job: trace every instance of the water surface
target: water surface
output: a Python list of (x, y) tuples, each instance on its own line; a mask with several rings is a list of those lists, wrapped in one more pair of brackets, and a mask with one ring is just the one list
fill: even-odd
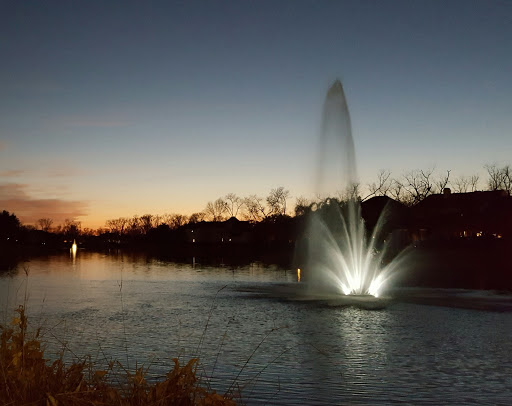
[(66, 254), (35, 259), (18, 265), (18, 271), (0, 274), (1, 323), (8, 321), (16, 305), (26, 301), (32, 327), (42, 325), (49, 354), (55, 354), (66, 344), (68, 357), (90, 355), (99, 365), (115, 358), (131, 368), (141, 364), (149, 366), (150, 376), (156, 379), (170, 369), (171, 358), (179, 356), (183, 361), (199, 354), (202, 376), (211, 379), (212, 387), (223, 392), (233, 384), (242, 390), (243, 400), (249, 404), (433, 404), (510, 404), (512, 392), (512, 313), (483, 311), (397, 302), (382, 311), (368, 311), (352, 308), (329, 308), (314, 303), (282, 301), (269, 298), (256, 299), (240, 292), (239, 288), (270, 286), (283, 283), (297, 283), (295, 272), (275, 266), (266, 266), (256, 263), (241, 268), (225, 265), (209, 266), (198, 263), (175, 263), (131, 255), (79, 252), (75, 260)]

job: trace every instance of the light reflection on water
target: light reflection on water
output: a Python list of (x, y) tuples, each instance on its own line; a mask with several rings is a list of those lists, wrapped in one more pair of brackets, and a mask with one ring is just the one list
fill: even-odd
[[(33, 326), (43, 325), (49, 353), (57, 353), (64, 341), (77, 356), (88, 354), (100, 364), (113, 357), (134, 368), (136, 362), (150, 364), (152, 376), (161, 376), (169, 369), (172, 357), (179, 356), (185, 360), (200, 353), (203, 375), (212, 377), (212, 386), (221, 391), (226, 390), (236, 377), (248, 404), (368, 404), (375, 403), (446, 404), (507, 404), (512, 396), (512, 314), (497, 313), (399, 303), (381, 311), (368, 311), (352, 308), (327, 308), (309, 303), (283, 302), (270, 299), (251, 299), (236, 291), (237, 286), (296, 282), (297, 272), (254, 264), (239, 268), (203, 266), (199, 263), (177, 264), (129, 255), (107, 255), (79, 251), (75, 261), (68, 255), (36, 259), (20, 266), (17, 275), (0, 277), (1, 322), (7, 321), (7, 312), (23, 301), (27, 291), (29, 316)], [(29, 269), (28, 280), (23, 271), (23, 265)], [(203, 342), (199, 345), (207, 324)]]

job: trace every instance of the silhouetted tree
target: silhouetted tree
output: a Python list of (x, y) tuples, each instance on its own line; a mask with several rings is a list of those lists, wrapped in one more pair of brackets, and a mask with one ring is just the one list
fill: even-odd
[(448, 187), (451, 170), (447, 170), (445, 175), (439, 176), (434, 182), (433, 194), (434, 193), (443, 193), (445, 188)]
[(153, 228), (157, 228), (159, 226), (164, 223), (164, 216), (162, 215), (153, 215), (153, 221), (152, 219)]
[(432, 177), (433, 169), (429, 169), (425, 170), (414, 170), (409, 172), (404, 175), (405, 183), (404, 181), (404, 186), (406, 190), (409, 194), (411, 198), (413, 204), (417, 203), (423, 200), (428, 196), (433, 193), (433, 184)]
[(5, 210), (0, 213), (0, 238), (2, 239), (2, 243), (5, 240), (17, 237), (20, 231), (21, 225), (19, 220), (14, 213), (12, 214)]
[(112, 234), (113, 233), (120, 235), (123, 235), (127, 226), (129, 223), (129, 219), (122, 217), (121, 218), (115, 219), (107, 220), (105, 225), (109, 230)]
[(485, 169), (487, 170), (488, 174), (488, 181), (487, 179), (488, 190), (505, 190), (510, 194), (512, 191), (512, 168), (508, 165), (504, 166), (500, 168), (495, 164), (490, 165), (485, 165)]
[(343, 206), (344, 202), (348, 201), (347, 200), (339, 198), (333, 197), (328, 197), (323, 199), (319, 200), (310, 206), (313, 210), (313, 208), (317, 211), (330, 212), (334, 209), (338, 209)]
[(81, 236), (84, 237), (92, 237), (100, 234), (101, 230), (101, 228), (96, 230), (95, 229), (87, 228), (87, 227), (81, 230)]
[[(435, 179), (433, 175), (434, 169), (428, 169), (426, 170), (415, 170), (407, 172), (402, 176), (402, 179), (392, 179), (390, 170), (381, 170), (377, 176), (377, 181), (367, 185), (368, 190), (368, 194), (361, 198), (362, 202), (374, 196), (389, 196), (400, 202), (410, 204), (414, 204), (422, 200), (429, 195), (433, 193), (442, 193), (444, 189), (448, 186), (451, 171), (447, 170), (445, 175), (440, 176)], [(346, 200), (345, 195), (341, 200)], [(353, 193), (353, 198), (357, 193)]]
[(141, 234), (142, 233), (141, 228), (141, 223), (140, 219), (137, 214), (133, 216), (133, 217), (128, 220), (127, 229), (128, 234), (132, 236), (136, 236)]
[[(436, 176), (433, 167), (425, 170), (418, 169), (409, 171), (403, 174), (401, 178), (386, 179), (383, 190), (387, 191), (385, 195), (389, 196), (395, 200), (409, 206), (415, 205), (430, 195), (437, 193), (442, 193), (449, 184), (451, 170), (447, 170), (444, 175)], [(385, 171), (383, 176), (385, 177)]]
[(170, 221), (169, 226), (171, 229), (176, 229), (186, 224), (188, 219), (188, 217), (184, 215), (180, 214), (172, 214), (171, 217)]
[[(337, 195), (337, 201), (361, 200), (361, 193), (360, 188), (361, 190), (360, 184), (357, 182), (353, 182), (346, 186), (344, 190), (338, 192)], [(332, 199), (332, 197), (324, 197), (323, 199), (319, 199), (319, 201), (325, 200), (328, 199)]]
[(405, 194), (405, 190), (403, 184), (400, 180), (396, 179), (392, 179), (389, 191), (389, 195), (395, 200), (401, 203), (406, 204), (408, 203)]
[(243, 218), (249, 221), (255, 222), (259, 222), (265, 219), (269, 215), (269, 211), (263, 202), (262, 198), (256, 195), (251, 195), (248, 197), (244, 198), (244, 209)]
[(190, 224), (194, 224), (203, 221), (205, 217), (205, 213), (203, 212), (195, 212), (197, 213), (193, 213), (189, 216), (188, 223)]
[(161, 223), (159, 224), (165, 224), (169, 226), (170, 226), (171, 222), (172, 222), (172, 218), (173, 214), (165, 213), (161, 216)]
[(216, 199), (213, 203), (209, 201), (204, 211), (205, 215), (205, 218), (211, 221), (221, 221), (225, 219), (225, 214), (228, 212), (227, 203), (221, 198)]
[(282, 186), (271, 190), (266, 200), (270, 211), (270, 215), (285, 215), (286, 213), (287, 198), (289, 197), (290, 192)]
[(478, 190), (479, 175), (472, 175), (470, 178), (470, 191), (473, 192)]
[(53, 223), (53, 220), (49, 218), (40, 218), (42, 219), (38, 219), (36, 223), (40, 228), (42, 231), (49, 232)]
[(237, 195), (233, 193), (229, 193), (224, 198), (227, 205), (227, 211), (229, 216), (232, 217), (237, 217), (240, 210), (244, 203), (242, 198), (238, 197)]
[(306, 214), (310, 211), (310, 207), (311, 203), (309, 200), (304, 197), (301, 196), (297, 198), (296, 197), (296, 201), (294, 211), (296, 217), (301, 216)]
[(477, 188), (479, 177), (478, 175), (473, 175), (471, 176), (460, 176), (452, 181), (453, 188), (455, 193), (462, 193), (473, 192), (477, 190)]
[(65, 219), (62, 228), (62, 233), (69, 239), (75, 239), (79, 237), (81, 232), (81, 222), (69, 219)]
[(361, 198), (361, 201), (364, 201), (374, 196), (387, 196), (392, 186), (391, 172), (388, 170), (380, 170), (377, 176), (377, 182), (374, 182), (368, 185), (369, 194), (366, 196)]
[(153, 227), (153, 215), (149, 214), (144, 214), (146, 215), (142, 215), (139, 219), (139, 226), (142, 234), (146, 235)]

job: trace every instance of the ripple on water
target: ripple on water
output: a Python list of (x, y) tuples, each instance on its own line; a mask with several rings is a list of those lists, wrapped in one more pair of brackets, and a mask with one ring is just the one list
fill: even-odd
[[(175, 272), (173, 263), (132, 267), (129, 275), (123, 274), (123, 290), (118, 287), (119, 263), (108, 257), (84, 257), (79, 263), (82, 280), (71, 263), (64, 273), (64, 262), (58, 262), (55, 275), (47, 270), (53, 263), (31, 261), (31, 277), (35, 281), (29, 291), (28, 315), (44, 322), (49, 353), (58, 354), (64, 341), (76, 356), (88, 354), (100, 365), (111, 359), (119, 359), (122, 363), (150, 365), (151, 377), (162, 377), (172, 366), (171, 358), (178, 356), (185, 360), (198, 355), (201, 362), (200, 374), (222, 392), (236, 382), (248, 404), (395, 404), (508, 404), (512, 396), (512, 314), (405, 303), (396, 303), (384, 310), (371, 312), (353, 308), (328, 308), (309, 303), (250, 297), (237, 291), (238, 287), (250, 285), (256, 288), (289, 281), (290, 273), (278, 268), (267, 269), (255, 266), (238, 270), (215, 268), (211, 274), (207, 267), (199, 274), (191, 267), (180, 265)], [(20, 276), (0, 277), (0, 295), (13, 309), (18, 301), (11, 295), (24, 279)], [(8, 318), (4, 306), (2, 319)], [(219, 291), (226, 283), (229, 288)]]

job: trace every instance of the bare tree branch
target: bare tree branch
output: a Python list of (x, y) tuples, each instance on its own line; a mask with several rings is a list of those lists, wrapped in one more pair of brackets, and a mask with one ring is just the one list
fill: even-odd
[(392, 179), (390, 179), (391, 173), (389, 170), (380, 170), (377, 176), (377, 181), (367, 185), (368, 186), (369, 194), (360, 200), (364, 201), (374, 196), (387, 196), (392, 186)]
[(223, 221), (228, 210), (228, 206), (226, 202), (221, 198), (216, 199), (213, 203), (209, 201), (204, 211), (206, 217), (212, 221)]
[(434, 183), (434, 188), (433, 192), (436, 193), (443, 193), (445, 188), (447, 188), (449, 181), (451, 170), (447, 170), (445, 175), (438, 178)]
[(269, 195), (266, 200), (269, 208), (271, 215), (286, 215), (287, 200), (290, 194), (288, 190), (281, 186), (270, 191)]
[(311, 203), (309, 200), (304, 197), (301, 196), (296, 198), (296, 201), (294, 211), (296, 217), (299, 216), (305, 215), (309, 210)]
[(49, 218), (42, 218), (37, 220), (37, 224), (40, 228), (42, 231), (49, 232), (53, 223), (53, 220)]
[(247, 220), (256, 222), (261, 221), (266, 218), (270, 214), (264, 203), (262, 198), (256, 195), (251, 195), (244, 199), (244, 211), (243, 218)]
[(227, 211), (230, 217), (234, 217), (236, 218), (238, 214), (244, 203), (242, 199), (235, 194), (233, 193), (229, 193), (224, 198), (227, 204)]

